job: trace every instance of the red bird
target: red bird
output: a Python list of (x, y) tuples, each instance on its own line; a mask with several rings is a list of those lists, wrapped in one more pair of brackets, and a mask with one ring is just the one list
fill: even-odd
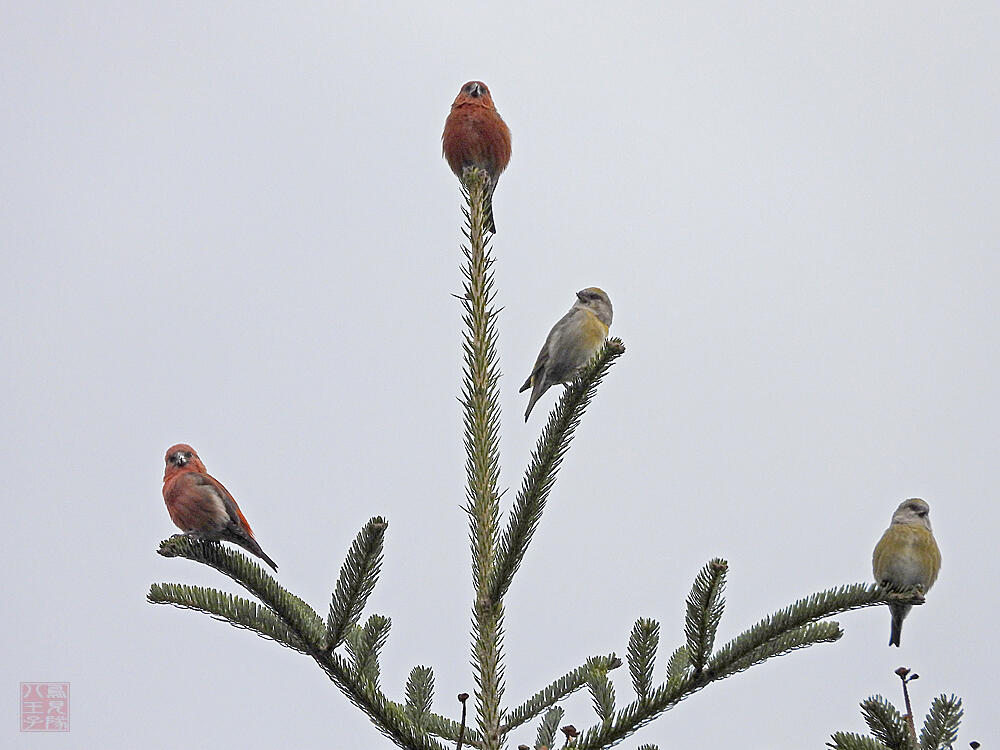
[(442, 137), (442, 152), (452, 170), (461, 181), (465, 167), (477, 167), (486, 171), (490, 179), (486, 200), (486, 228), (492, 233), (496, 233), (492, 207), (492, 197), (499, 177), (509, 163), (511, 155), (511, 136), (508, 128), (496, 109), (487, 86), (482, 81), (471, 81), (463, 85), (453, 104), (446, 121)]
[(226, 540), (236, 544), (262, 559), (277, 572), (277, 565), (262, 549), (255, 539), (252, 530), (233, 497), (220, 482), (208, 474), (199, 456), (188, 444), (177, 444), (168, 449), (165, 458), (166, 466), (164, 476), (163, 495), (171, 520), (186, 534), (199, 538), (214, 541)]

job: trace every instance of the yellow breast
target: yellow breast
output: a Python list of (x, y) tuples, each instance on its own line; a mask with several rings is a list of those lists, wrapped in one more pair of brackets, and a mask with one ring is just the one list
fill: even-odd
[(602, 322), (591, 310), (585, 310), (585, 314), (581, 328), (581, 337), (588, 346), (594, 349), (598, 348), (606, 338), (610, 328)]

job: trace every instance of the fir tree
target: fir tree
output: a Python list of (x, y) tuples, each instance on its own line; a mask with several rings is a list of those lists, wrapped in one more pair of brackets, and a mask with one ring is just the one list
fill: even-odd
[[(534, 747), (552, 748), (561, 729), (568, 747), (595, 750), (617, 744), (695, 692), (771, 658), (842, 637), (840, 626), (827, 618), (857, 608), (924, 601), (917, 592), (892, 592), (873, 584), (849, 584), (807, 596), (770, 615), (717, 649), (714, 640), (725, 609), (726, 561), (711, 559), (695, 577), (684, 611), (683, 641), (673, 649), (659, 681), (655, 673), (661, 632), (659, 622), (638, 618), (627, 642), (626, 657), (633, 695), (621, 706), (609, 675), (623, 663), (615, 654), (583, 658), (581, 664), (512, 708), (504, 700), (504, 601), (540, 523), (561, 464), (597, 388), (626, 348), (620, 339), (610, 338), (563, 392), (543, 428), (511, 510), (502, 518), (498, 482), (500, 472), (497, 331), (492, 247), (485, 231), (487, 180), (485, 173), (472, 168), (463, 175), (466, 219), (463, 274), (464, 378), (461, 397), (464, 413), (467, 486), (464, 509), (469, 516), (474, 592), (471, 652), (475, 692), (475, 726), (466, 726), (464, 693), (462, 723), (433, 711), (434, 677), (431, 667), (418, 665), (411, 670), (401, 704), (386, 696), (380, 681), (379, 656), (389, 637), (391, 620), (375, 613), (360, 622), (368, 599), (379, 579), (387, 521), (375, 516), (359, 532), (344, 561), (325, 620), (311, 606), (278, 584), (269, 572), (241, 552), (214, 543), (177, 535), (160, 543), (161, 556), (182, 557), (217, 569), (248, 591), (257, 601), (207, 588), (170, 583), (152, 584), (148, 601), (193, 609), (256, 633), (313, 659), (345, 696), (392, 742), (409, 750), (442, 750), (444, 742), (464, 744), (483, 750), (501, 750), (529, 722), (538, 719)], [(591, 694), (596, 721), (583, 732), (561, 724), (564, 714), (559, 702), (585, 686)], [(897, 747), (881, 739), (898, 740), (896, 718), (880, 704), (870, 710), (886, 722), (878, 741), (834, 735), (838, 748)], [(957, 720), (950, 704), (936, 704), (925, 730), (928, 750), (942, 747)]]

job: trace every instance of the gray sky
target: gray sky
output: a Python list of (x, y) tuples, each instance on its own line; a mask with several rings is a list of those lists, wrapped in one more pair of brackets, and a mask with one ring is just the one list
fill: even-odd
[[(863, 730), (856, 703), (876, 691), (900, 701), (894, 668), (906, 664), (922, 674), (913, 695), (921, 716), (934, 694), (956, 692), (966, 703), (963, 741), (988, 741), (999, 694), (989, 653), (997, 610), (997, 472), (998, 90), (1000, 7), (995, 3), (680, 4), (630, 3), (569, 10), (565, 4), (397, 4), (359, 10), (298, 5), (5, 3), (0, 41), (0, 232), (5, 268), (2, 282), (3, 504), (7, 518), (3, 639), (4, 747), (168, 747), (315, 748), (388, 746), (308, 659), (198, 614), (144, 603), (151, 581), (177, 581), (236, 589), (214, 571), (154, 554), (159, 541), (174, 532), (159, 494), (165, 448), (189, 441), (238, 500), (286, 585), (324, 613), (345, 551), (364, 521), (379, 513), (390, 519), (383, 575), (369, 608), (394, 620), (381, 671), (388, 694), (397, 698), (414, 663), (435, 667), (438, 711), (458, 717), (455, 693), (474, 690), (467, 654), (471, 599), (458, 393), (460, 378), (459, 184), (440, 157), (440, 134), (451, 100), (466, 79), (486, 80), (513, 134), (513, 160), (496, 193), (504, 484), (515, 489), (556, 390), (544, 397), (527, 427), (519, 388), (548, 329), (585, 285), (603, 286), (616, 304), (613, 331), (629, 347), (588, 412), (507, 604), (507, 704), (512, 706), (594, 653), (623, 652), (637, 616), (661, 620), (661, 659), (683, 640), (683, 600), (698, 569), (714, 555), (731, 561), (723, 641), (803, 594), (870, 578), (870, 552), (902, 498), (927, 498), (945, 562), (929, 601), (906, 620), (901, 650), (889, 650), (886, 609), (842, 615), (843, 640), (778, 659), (701, 692), (625, 743), (658, 742), (662, 748), (738, 743), (743, 748), (820, 747), (836, 729)], [(73, 731), (49, 742), (17, 734), (17, 681), (71, 681)], [(565, 705), (576, 727), (595, 721), (583, 694)], [(615, 674), (620, 704), (632, 697), (626, 668)], [(534, 726), (511, 738), (531, 744)]]

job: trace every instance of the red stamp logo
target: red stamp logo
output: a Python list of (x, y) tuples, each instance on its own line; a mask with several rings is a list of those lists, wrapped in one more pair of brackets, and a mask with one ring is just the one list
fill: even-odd
[(69, 702), (70, 683), (21, 682), (20, 687), (20, 729), (24, 732), (43, 731), (70, 731)]

